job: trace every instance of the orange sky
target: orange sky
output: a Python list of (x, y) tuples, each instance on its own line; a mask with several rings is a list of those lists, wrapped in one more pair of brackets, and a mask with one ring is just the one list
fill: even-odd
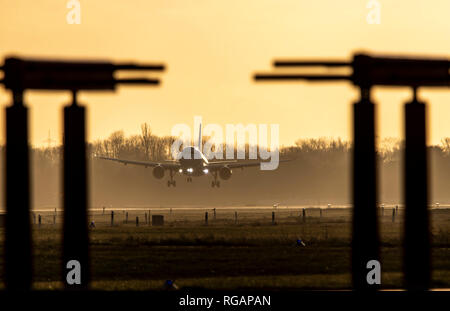
[[(54, 56), (72, 58), (90, 57), (117, 61), (166, 62), (169, 71), (161, 75), (163, 83), (161, 88), (122, 87), (115, 93), (80, 94), (81, 101), (88, 104), (89, 140), (107, 137), (112, 131), (123, 129), (127, 135), (138, 134), (141, 122), (149, 122), (154, 133), (168, 136), (175, 123), (186, 123), (193, 126), (193, 115), (202, 115), (204, 123), (280, 123), (280, 142), (285, 145), (293, 144), (296, 139), (322, 136), (347, 138), (351, 137), (350, 104), (358, 95), (353, 87), (344, 83), (334, 85), (288, 84), (254, 84), (251, 79), (252, 72), (269, 70), (273, 59), (277, 57), (319, 57), (350, 58), (355, 50), (388, 53), (422, 54), (450, 57), (450, 0), (381, 0), (381, 25), (369, 25), (366, 21), (368, 0), (226, 0), (135, 0), (131, 1), (81, 0), (81, 25), (66, 24), (66, 0), (0, 0), (0, 59), (12, 54), (28, 56)], [(31, 110), (31, 140), (34, 145), (42, 145), (50, 133), (60, 142), (62, 105), (70, 100), (66, 93), (28, 92), (25, 98)], [(379, 136), (384, 137), (402, 137), (402, 103), (411, 97), (408, 89), (376, 89), (373, 96), (378, 104), (379, 120)], [(423, 89), (419, 95), (430, 103), (430, 142), (437, 145), (442, 137), (450, 136), (450, 92)], [(11, 101), (9, 94), (1, 87), (0, 100), (2, 108)], [(1, 127), (1, 143), (4, 143), (4, 133)]]

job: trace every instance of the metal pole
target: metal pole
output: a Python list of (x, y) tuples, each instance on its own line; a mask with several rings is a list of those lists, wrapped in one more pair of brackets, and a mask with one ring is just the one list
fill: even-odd
[[(87, 289), (90, 278), (89, 249), (89, 241), (87, 223), (87, 167), (85, 133), (85, 108), (77, 104), (76, 92), (74, 90), (72, 105), (64, 107), (64, 209), (63, 266), (63, 281), (67, 289)], [(66, 280), (67, 269), (66, 264), (72, 260), (76, 260), (80, 263), (81, 269), (81, 284), (67, 285)]]
[(353, 165), (353, 218), (352, 251), (352, 278), (354, 290), (363, 290), (376, 289), (376, 285), (368, 285), (366, 278), (368, 271), (366, 265), (371, 260), (379, 260), (378, 222), (377, 221), (377, 181), (376, 164), (375, 141), (375, 106), (370, 100), (370, 89), (361, 88), (361, 101), (354, 104), (354, 130)]
[(426, 143), (426, 104), (418, 101), (414, 90), (414, 97), (413, 101), (405, 105), (405, 143), (404, 166), (405, 206), (404, 239), (404, 262), (405, 284), (406, 288), (410, 290), (425, 290), (429, 288), (430, 276), (430, 242), (428, 204), (428, 179), (427, 168), (428, 170)]
[(27, 291), (31, 289), (32, 279), (32, 258), (30, 220), (30, 171), (28, 137), (28, 109), (23, 104), (23, 90), (13, 91), (14, 102), (12, 106), (6, 108), (6, 143), (5, 170), (6, 174), (5, 193), (6, 216), (5, 233), (5, 280), (7, 289), (17, 291)]

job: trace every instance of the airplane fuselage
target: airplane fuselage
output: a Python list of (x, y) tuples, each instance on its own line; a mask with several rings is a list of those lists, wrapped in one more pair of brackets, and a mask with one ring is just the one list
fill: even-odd
[(180, 154), (178, 161), (179, 161), (181, 167), (178, 172), (188, 176), (199, 176), (206, 175), (210, 172), (207, 167), (208, 165), (208, 159), (204, 156), (202, 152), (195, 147), (186, 147)]

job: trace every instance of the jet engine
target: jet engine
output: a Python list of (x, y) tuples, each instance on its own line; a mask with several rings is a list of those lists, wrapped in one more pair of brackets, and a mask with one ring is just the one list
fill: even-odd
[(160, 179), (164, 177), (164, 171), (165, 171), (163, 167), (160, 165), (158, 165), (154, 167), (153, 172), (153, 176), (158, 179)]
[(225, 166), (223, 167), (219, 170), (219, 174), (220, 178), (224, 180), (228, 180), (231, 176), (232, 174), (232, 170), (228, 167)]

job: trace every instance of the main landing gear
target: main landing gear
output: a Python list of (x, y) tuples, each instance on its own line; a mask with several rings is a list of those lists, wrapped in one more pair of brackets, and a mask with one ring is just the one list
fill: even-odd
[(174, 171), (170, 170), (170, 180), (167, 181), (167, 185), (169, 188), (172, 184), (173, 187), (176, 187), (176, 182), (173, 178), (173, 172)]
[(219, 189), (220, 185), (220, 181), (212, 181), (211, 186), (213, 187), (217, 186)]
[(211, 185), (214, 189), (214, 187), (218, 187), (219, 189), (220, 185), (220, 181), (217, 180), (217, 172), (216, 172), (212, 175), (214, 175), (214, 179), (211, 183)]
[(167, 186), (170, 187), (171, 185), (175, 187), (176, 187), (176, 181), (174, 180), (170, 180), (168, 181), (167, 182)]
[(187, 182), (192, 182), (192, 177), (187, 177)]

